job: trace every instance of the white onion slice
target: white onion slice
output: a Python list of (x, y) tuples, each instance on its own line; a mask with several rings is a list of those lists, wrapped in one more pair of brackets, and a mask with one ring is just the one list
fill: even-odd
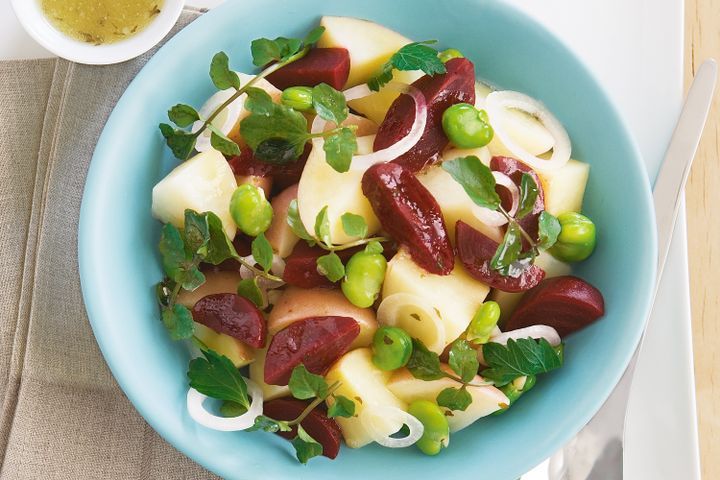
[[(486, 100), (485, 107), (495, 133), (505, 146), (516, 158), (532, 168), (542, 171), (560, 168), (567, 163), (571, 155), (571, 142), (565, 129), (553, 114), (540, 102), (522, 93), (511, 91), (497, 91), (489, 94)], [(536, 118), (548, 131), (555, 141), (551, 158), (546, 160), (533, 155), (513, 141), (509, 134), (502, 129), (502, 123), (499, 119), (505, 114), (507, 109), (516, 109), (524, 112)]]
[[(422, 436), (424, 431), (424, 426), (417, 418), (398, 408), (389, 406), (373, 406), (372, 409), (366, 407), (360, 415), (362, 423), (371, 438), (377, 443), (385, 447), (392, 448), (404, 448), (412, 445), (418, 441)], [(407, 436), (399, 438), (395, 438), (378, 428), (374, 421), (380, 417), (385, 423), (388, 420), (396, 420), (399, 425), (407, 425), (409, 432)]]
[[(485, 225), (497, 227), (507, 224), (507, 219), (502, 213), (488, 209), (477, 205), (473, 205), (472, 212), (475, 217)], [(508, 214), (513, 217), (519, 208), (519, 190), (516, 184), (506, 174), (494, 170), (493, 175), (497, 184), (503, 186), (510, 192), (512, 200), (512, 204)]]
[(245, 378), (248, 389), (248, 393), (251, 398), (251, 403), (246, 413), (236, 417), (225, 418), (214, 415), (209, 412), (204, 408), (203, 403), (209, 398), (193, 388), (189, 388), (187, 396), (187, 407), (191, 418), (198, 423), (210, 429), (222, 431), (233, 431), (244, 430), (253, 426), (256, 418), (263, 413), (263, 393), (259, 386), (249, 379)]
[(497, 335), (490, 338), (490, 342), (506, 345), (509, 339), (515, 340), (529, 338), (537, 339), (544, 338), (552, 346), (560, 345), (561, 341), (561, 338), (558, 333), (553, 327), (545, 325), (534, 325), (506, 332)]
[[(211, 123), (226, 136), (230, 132), (236, 123), (243, 109), (246, 96), (247, 95), (243, 94), (222, 111)], [(200, 109), (198, 113), (201, 118), (206, 119), (236, 92), (233, 88), (220, 91), (211, 96)], [(207, 128), (197, 139), (195, 149), (199, 152), (203, 152), (211, 148), (210, 137), (211, 139), (211, 131)], [(196, 132), (204, 125), (204, 120), (199, 120), (193, 123), (191, 131)]]
[[(363, 171), (376, 164), (389, 162), (408, 152), (420, 139), (424, 132), (427, 121), (427, 102), (421, 91), (410, 85), (392, 83), (385, 86), (397, 89), (406, 94), (410, 95), (415, 104), (415, 114), (414, 121), (407, 135), (391, 146), (368, 154), (357, 155), (352, 158), (351, 169)], [(347, 101), (365, 97), (376, 92), (369, 89), (367, 85), (363, 84), (347, 90), (343, 92)], [(324, 131), (327, 122), (316, 115), (311, 128), (311, 133), (315, 134)]]

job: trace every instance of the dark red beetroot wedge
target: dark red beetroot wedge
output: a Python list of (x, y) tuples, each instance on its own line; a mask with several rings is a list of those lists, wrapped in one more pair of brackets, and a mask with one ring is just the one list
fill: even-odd
[(324, 375), (333, 363), (345, 353), (360, 331), (357, 321), (350, 317), (327, 316), (323, 317), (312, 317), (295, 322), (279, 332), (272, 338), (266, 355), (264, 375), (266, 383), (274, 385), (287, 385), (292, 371), (296, 366), (302, 363), (312, 373)]
[[(443, 74), (422, 77), (412, 84), (425, 95), (428, 108), (428, 116), (424, 133), (415, 146), (394, 161), (402, 165), (412, 172), (417, 172), (426, 166), (439, 161), (441, 152), (449, 142), (443, 130), (441, 122), (443, 112), (452, 105), (458, 103), (475, 103), (475, 76), (473, 63), (463, 57), (446, 62), (447, 72)], [(403, 94), (394, 101), (378, 131), (374, 143), (374, 151), (386, 148), (396, 143), (408, 134), (414, 121), (415, 104), (411, 97)]]
[(397, 242), (406, 247), (416, 263), (429, 272), (441, 275), (448, 275), (454, 267), (454, 254), (440, 208), (435, 199), (417, 179), (413, 173), (396, 163), (387, 163), (373, 166), (365, 172), (362, 181), (363, 192), (370, 202), (383, 227)]
[[(539, 178), (535, 171), (521, 162), (515, 159), (507, 157), (496, 156), (491, 159), (490, 166), (491, 170), (500, 172), (506, 174), (519, 188), (521, 183), (523, 173), (528, 173), (534, 180), (538, 188), (538, 196), (531, 212), (517, 222), (532, 238), (538, 239), (538, 218), (541, 212), (545, 210), (544, 197), (544, 192)], [(526, 247), (528, 244), (523, 240)]]
[[(340, 428), (334, 420), (327, 417), (327, 410), (324, 405), (320, 405), (309, 413), (301, 423), (304, 430), (323, 447), (323, 455), (331, 459), (335, 459), (339, 452), (342, 436)], [(288, 398), (280, 398), (264, 403), (263, 414), (277, 420), (294, 420), (302, 413), (309, 404), (309, 401), (304, 401)], [(276, 433), (282, 437), (291, 440), (297, 435), (297, 427), (293, 426), (291, 431)]]
[(310, 152), (313, 146), (309, 143), (305, 147), (303, 153), (295, 162), (284, 165), (266, 163), (256, 158), (250, 148), (246, 146), (241, 147), (241, 154), (228, 158), (228, 162), (234, 174), (240, 176), (273, 177), (274, 182), (273, 185), (275, 190), (281, 190), (298, 182)]
[(582, 279), (572, 276), (562, 276), (547, 279), (525, 294), (505, 326), (505, 330), (512, 330), (539, 324), (548, 325), (554, 327), (562, 337), (579, 330), (594, 322), (604, 314), (604, 300), (600, 291)]
[(456, 225), (456, 244), (459, 258), (466, 269), (473, 277), (493, 288), (507, 292), (520, 292), (528, 290), (538, 285), (545, 275), (545, 271), (533, 264), (518, 277), (503, 276), (491, 268), (490, 264), (499, 244), (482, 233), (460, 220)]
[[(291, 253), (286, 259), (286, 264), (283, 275), (283, 279), (287, 284), (301, 288), (332, 287), (333, 283), (329, 281), (326, 277), (320, 274), (317, 269), (317, 258), (327, 254), (327, 251), (317, 246), (311, 247), (304, 241), (300, 241), (296, 245)], [(355, 248), (338, 251), (338, 255), (344, 263), (355, 253), (362, 250), (364, 247)]]
[(226, 334), (239, 340), (255, 348), (260, 348), (264, 347), (267, 333), (266, 324), (262, 314), (252, 302), (241, 296), (231, 293), (221, 293), (208, 295), (199, 300), (192, 309), (193, 320), (206, 326), (218, 332)]
[(326, 83), (337, 90), (342, 90), (349, 76), (350, 64), (350, 59), (348, 51), (342, 48), (312, 48), (305, 57), (281, 68), (267, 77), (268, 81), (280, 90), (293, 86), (315, 86), (321, 83)]

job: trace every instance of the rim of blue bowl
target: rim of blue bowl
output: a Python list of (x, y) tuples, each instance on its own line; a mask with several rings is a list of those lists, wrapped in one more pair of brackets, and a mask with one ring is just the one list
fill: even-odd
[[(92, 328), (101, 351), (113, 375), (125, 394), (139, 413), (163, 438), (181, 452), (217, 474), (223, 474), (211, 459), (211, 455), (193, 448), (192, 444), (181, 438), (165, 424), (158, 422), (147, 408), (139, 391), (132, 387), (129, 372), (121, 369), (108, 336), (99, 334), (104, 303), (102, 293), (95, 288), (100, 279), (93, 267), (93, 259), (102, 257), (94, 255), (97, 243), (92, 241), (97, 231), (93, 228), (94, 220), (106, 215), (98, 206), (89, 201), (102, 186), (102, 161), (106, 132), (113, 130), (112, 126), (120, 121), (124, 111), (130, 107), (127, 100), (146, 72), (150, 71), (179, 44), (199, 29), (210, 26), (214, 18), (243, 0), (229, 0), (195, 20), (184, 28), (159, 49), (130, 83), (113, 110), (99, 138), (88, 172), (81, 206), (78, 235), (78, 260), (83, 298)], [(647, 177), (647, 171), (637, 144), (624, 119), (604, 87), (587, 66), (585, 62), (555, 34), (520, 9), (502, 0), (495, 7), (505, 10), (525, 27), (540, 31), (558, 49), (575, 64), (602, 96), (611, 116), (625, 136), (623, 140), (633, 153), (633, 161)], [(630, 340), (632, 347), (625, 352), (621, 361), (623, 368), (616, 371), (611, 382), (598, 389), (603, 393), (596, 397), (591, 407), (576, 422), (576, 428), (567, 430), (556, 436), (557, 447), (561, 448), (591, 419), (604, 403), (624, 373), (642, 337), (652, 302), (651, 288), (648, 288), (641, 308), (646, 317), (632, 333)], [(649, 236), (650, 244), (646, 246), (651, 259), (645, 270), (652, 285), (656, 275), (657, 240), (656, 230), (652, 228)], [(654, 207), (649, 180), (642, 183), (642, 208), (651, 215), (650, 226), (655, 227)], [(528, 472), (543, 458), (530, 460), (518, 459), (517, 465), (521, 473)], [(469, 0), (483, 4), (484, 0)]]

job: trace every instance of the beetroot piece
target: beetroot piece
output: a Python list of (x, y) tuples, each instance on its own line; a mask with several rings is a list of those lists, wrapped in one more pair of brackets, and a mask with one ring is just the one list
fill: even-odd
[(490, 264), (499, 244), (482, 233), (460, 220), (456, 223), (456, 244), (459, 258), (468, 272), (475, 278), (493, 288), (507, 292), (520, 292), (528, 290), (538, 285), (546, 274), (540, 267), (533, 265), (526, 269), (519, 277), (504, 276), (491, 268)]
[[(341, 431), (335, 420), (327, 418), (327, 410), (324, 405), (320, 405), (309, 413), (301, 423), (304, 430), (323, 447), (323, 455), (331, 459), (335, 459), (339, 452), (342, 436)], [(289, 421), (298, 418), (310, 402), (287, 398), (280, 398), (264, 403), (263, 414), (277, 420)], [(289, 440), (293, 439), (297, 434), (297, 427), (293, 426), (291, 431), (285, 432), (278, 431), (277, 434)]]
[(193, 320), (206, 326), (218, 332), (226, 334), (239, 340), (255, 348), (264, 348), (267, 332), (266, 324), (262, 314), (252, 302), (241, 296), (231, 293), (221, 293), (208, 295), (199, 300), (192, 309)]
[(309, 142), (305, 147), (303, 153), (295, 162), (284, 165), (266, 163), (256, 158), (250, 148), (246, 146), (241, 147), (241, 154), (228, 158), (228, 162), (234, 174), (238, 176), (246, 176), (273, 177), (273, 185), (275, 190), (282, 190), (298, 182), (300, 178), (306, 162), (312, 148), (312, 146)]
[(549, 325), (556, 329), (561, 337), (582, 329), (604, 315), (604, 300), (600, 291), (582, 279), (572, 276), (561, 276), (547, 279), (525, 294), (505, 326), (505, 330), (512, 330), (538, 324)]
[(324, 375), (333, 363), (345, 353), (360, 331), (359, 324), (351, 317), (325, 316), (323, 317), (310, 317), (293, 323), (279, 332), (272, 338), (266, 355), (264, 377), (266, 383), (274, 385), (287, 385), (293, 369), (301, 363), (312, 373)]
[[(327, 251), (317, 246), (311, 247), (304, 241), (300, 241), (295, 246), (292, 252), (286, 259), (286, 264), (283, 275), (283, 279), (287, 284), (301, 288), (332, 287), (333, 283), (324, 276), (319, 273), (317, 269), (317, 258), (329, 253)], [(356, 252), (362, 250), (363, 247), (343, 250), (336, 252), (344, 263)]]
[(279, 89), (283, 90), (292, 86), (307, 86), (312, 87), (324, 82), (337, 90), (342, 90), (349, 76), (350, 64), (350, 59), (348, 51), (342, 48), (313, 48), (303, 58), (283, 67), (266, 77), (269, 82)]
[(395, 163), (387, 163), (373, 166), (365, 172), (362, 181), (363, 192), (370, 202), (383, 227), (397, 242), (406, 247), (415, 262), (429, 272), (441, 275), (448, 275), (454, 267), (454, 254), (440, 208), (436, 200), (418, 180), (412, 172)]
[[(490, 166), (491, 170), (503, 173), (509, 177), (519, 188), (521, 183), (523, 173), (528, 173), (532, 177), (536, 184), (538, 189), (538, 196), (531, 212), (517, 222), (532, 238), (538, 239), (538, 218), (541, 212), (545, 209), (543, 188), (539, 178), (535, 171), (519, 161), (508, 157), (496, 156), (491, 159)], [(523, 246), (528, 247), (527, 241), (523, 238)]]
[[(446, 63), (447, 73), (433, 76), (425, 75), (412, 84), (425, 95), (428, 107), (428, 115), (425, 130), (418, 143), (406, 153), (394, 160), (414, 173), (429, 165), (436, 163), (440, 158), (440, 153), (449, 142), (443, 130), (441, 121), (443, 112), (452, 105), (458, 103), (475, 103), (475, 76), (473, 63), (464, 58), (455, 58)], [(374, 143), (374, 151), (386, 148), (396, 143), (408, 134), (414, 121), (415, 103), (409, 95), (402, 94), (394, 101), (378, 131)]]

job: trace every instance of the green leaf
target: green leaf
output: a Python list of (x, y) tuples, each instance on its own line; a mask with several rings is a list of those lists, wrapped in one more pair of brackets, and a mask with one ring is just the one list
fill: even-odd
[(168, 111), (168, 116), (171, 121), (180, 127), (188, 127), (196, 121), (200, 119), (199, 115), (193, 107), (185, 104), (177, 104)]
[(297, 144), (282, 138), (269, 138), (261, 142), (254, 151), (255, 157), (266, 163), (280, 165), (287, 165), (293, 163), (298, 159), (297, 150)]
[(439, 406), (454, 410), (465, 411), (472, 402), (472, 396), (464, 386), (460, 388), (454, 388), (450, 387), (442, 390), (438, 395), (436, 401)]
[(342, 279), (345, 275), (345, 268), (339, 256), (335, 252), (331, 252), (328, 254), (317, 258), (317, 262), (318, 272), (327, 277), (333, 283)]
[(191, 313), (186, 307), (180, 304), (176, 304), (171, 308), (162, 308), (162, 320), (165, 326), (169, 331), (171, 339), (176, 340), (186, 339), (192, 337), (194, 332), (194, 324)]
[(347, 397), (340, 395), (335, 395), (333, 404), (328, 408), (327, 416), (330, 418), (334, 418), (338, 417), (349, 418), (353, 417), (355, 414), (355, 403)]
[(317, 114), (324, 119), (333, 122), (338, 126), (348, 117), (349, 110), (344, 95), (326, 83), (321, 83), (314, 87), (312, 95), (313, 99), (313, 106)]
[(297, 458), (301, 463), (306, 464), (311, 458), (322, 455), (323, 451), (322, 445), (316, 441), (305, 431), (301, 425), (298, 425), (298, 435), (291, 442), (295, 449)]
[(310, 46), (318, 42), (324, 33), (326, 29), (322, 26), (318, 26), (309, 32), (305, 37), (303, 41), (304, 46)]
[(259, 415), (255, 420), (253, 426), (245, 430), (249, 432), (254, 431), (265, 431), (270, 433), (274, 433), (280, 431), (286, 432), (292, 430), (287, 421), (278, 421), (263, 415)]
[(257, 281), (258, 277), (254, 276), (254, 277), (242, 280), (238, 283), (237, 290), (238, 295), (246, 298), (255, 304), (258, 308), (262, 308), (265, 304), (264, 296), (258, 285)]
[(510, 275), (513, 264), (519, 259), (522, 248), (522, 240), (520, 228), (515, 221), (509, 223), (502, 242), (498, 247), (490, 263), (491, 267), (502, 275), (506, 276)]
[(464, 383), (468, 383), (474, 378), (478, 371), (479, 366), (479, 362), (477, 357), (477, 353), (465, 339), (457, 339), (452, 343), (449, 355), (448, 363), (450, 367), (461, 379)]
[(269, 94), (265, 90), (255, 87), (251, 87), (246, 90), (247, 98), (244, 104), (244, 108), (252, 113), (263, 115), (270, 115), (273, 113), (276, 106)]
[(200, 357), (191, 360), (187, 374), (190, 381), (190, 386), (206, 396), (222, 400), (232, 401), (248, 408), (250, 404), (245, 381), (230, 359), (211, 350), (203, 351), (204, 358)]
[(447, 375), (441, 370), (439, 357), (436, 353), (429, 351), (425, 345), (419, 340), (413, 337), (413, 350), (406, 367), (414, 377), (422, 380), (429, 381), (443, 378)]
[(184, 213), (184, 238), (186, 251), (190, 258), (197, 255), (203, 258), (207, 255), (208, 247), (210, 236), (207, 214), (200, 214), (190, 209), (186, 209)]
[(203, 215), (206, 215), (210, 237), (207, 249), (207, 254), (203, 260), (214, 265), (218, 265), (228, 259), (233, 258), (238, 258), (238, 255), (231, 240), (230, 240), (225, 232), (221, 219), (213, 212), (207, 212)]
[(210, 138), (211, 145), (214, 149), (228, 156), (235, 156), (240, 155), (240, 147), (234, 141), (230, 139), (212, 124), (208, 124), (208, 127), (211, 131), (211, 140)]
[(262, 67), (274, 61), (283, 62), (300, 51), (304, 43), (300, 40), (291, 38), (279, 37), (273, 40), (265, 38), (253, 40), (251, 44), (251, 52), (253, 59), (253, 64), (259, 67)]
[(229, 418), (233, 417), (237, 417), (246, 413), (247, 412), (247, 408), (240, 404), (232, 401), (224, 401), (220, 407), (219, 412), (223, 417), (227, 417)]
[(538, 195), (538, 187), (535, 181), (531, 175), (527, 173), (523, 173), (521, 178), (519, 206), (515, 217), (518, 221), (530, 213), (534, 208)]
[(331, 246), (332, 244), (330, 233), (330, 227), (328, 213), (328, 207), (326, 204), (321, 210), (316, 217), (314, 228), (315, 234), (317, 238), (321, 241), (327, 246)]
[(341, 217), (341, 220), (344, 232), (351, 237), (358, 237), (362, 238), (367, 237), (368, 227), (363, 216), (354, 214), (346, 211)]
[(382, 66), (377, 74), (368, 81), (368, 86), (373, 90), (377, 90), (392, 80), (393, 76), (392, 69), (408, 71), (419, 70), (428, 75), (432, 75), (446, 73), (447, 69), (443, 63), (438, 57), (438, 51), (427, 45), (437, 43), (433, 39), (431, 41), (415, 42), (404, 46), (400, 49)]
[(168, 307), (171, 302), (172, 290), (174, 286), (174, 282), (166, 277), (163, 281), (157, 283), (155, 291), (158, 304), (162, 307)]
[(184, 241), (179, 230), (171, 224), (165, 224), (163, 227), (159, 244), (159, 248), (162, 258), (163, 269), (168, 277), (173, 281), (180, 284), (183, 289), (193, 291), (205, 282), (205, 276), (197, 269), (197, 264), (186, 250)]
[(238, 74), (229, 69), (229, 58), (225, 52), (218, 52), (213, 57), (211, 62), (209, 74), (214, 85), (220, 90), (231, 88), (240, 89), (240, 80)]
[(303, 400), (315, 397), (324, 398), (328, 395), (328, 386), (323, 377), (309, 372), (303, 364), (298, 364), (292, 371), (289, 381), (288, 386), (293, 397)]
[(482, 376), (492, 381), (498, 386), (504, 385), (519, 377), (539, 374), (549, 372), (562, 366), (561, 360), (551, 345), (544, 339), (535, 340), (530, 338), (507, 341), (507, 346), (492, 342), (483, 345), (483, 356), (489, 367), (481, 372)]
[(347, 172), (350, 167), (353, 155), (357, 152), (357, 142), (354, 130), (346, 127), (341, 129), (337, 132), (325, 138), (323, 149), (326, 155), (326, 162), (335, 170), (340, 173)]
[[(268, 152), (261, 152), (261, 159), (268, 162), (274, 161), (267, 155), (275, 150), (281, 151), (283, 160), (289, 151), (294, 152), (294, 159), (298, 158), (303, 152), (305, 144), (309, 138), (307, 120), (303, 114), (284, 105), (275, 104), (270, 113), (252, 113), (240, 122), (240, 133), (252, 150), (257, 154), (258, 146), (266, 142), (264, 149)], [(286, 159), (275, 163), (287, 163)], [(280, 140), (285, 141), (280, 144)], [(268, 143), (272, 148), (268, 148)]]
[(367, 253), (383, 253), (384, 249), (381, 243), (377, 241), (370, 241), (366, 246), (364, 250)]
[(189, 157), (195, 146), (198, 133), (192, 133), (177, 129), (165, 123), (160, 123), (159, 127), (168, 147), (170, 148), (176, 158), (184, 161)]
[(290, 203), (288, 208), (287, 217), (287, 222), (294, 234), (298, 237), (309, 242), (314, 242), (314, 238), (308, 233), (299, 215), (298, 208), (297, 200), (293, 199)]
[(551, 248), (556, 243), (561, 230), (561, 225), (558, 219), (554, 216), (546, 211), (542, 211), (538, 219), (539, 233), (539, 248), (546, 249)]
[(262, 268), (264, 271), (268, 272), (272, 266), (273, 254), (273, 249), (263, 232), (253, 239), (251, 246), (251, 252), (254, 259)]
[(466, 156), (443, 162), (441, 167), (450, 174), (456, 182), (460, 184), (473, 202), (479, 206), (495, 210), (500, 206), (501, 202), (499, 195), (496, 193), (495, 188), (496, 183), (491, 170), (481, 162), (479, 158), (475, 156)]

